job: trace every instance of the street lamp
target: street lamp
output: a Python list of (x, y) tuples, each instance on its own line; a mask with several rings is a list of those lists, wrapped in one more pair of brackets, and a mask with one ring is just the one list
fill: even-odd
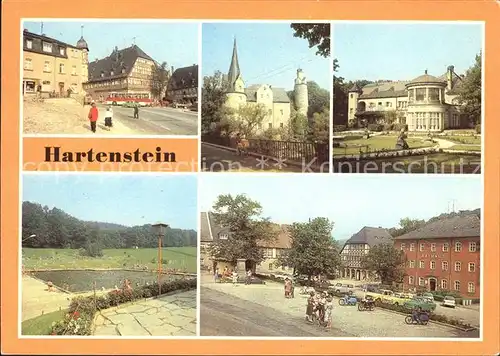
[(158, 281), (159, 295), (161, 295), (161, 284), (162, 262), (162, 239), (165, 234), (168, 227), (168, 225), (163, 223), (152, 224), (152, 229), (154, 234), (158, 236)]

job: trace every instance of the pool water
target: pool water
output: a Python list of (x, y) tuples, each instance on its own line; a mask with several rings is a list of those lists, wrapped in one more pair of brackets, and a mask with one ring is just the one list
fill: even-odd
[[(157, 274), (151, 272), (137, 271), (114, 270), (110, 271), (90, 271), (76, 270), (74, 271), (48, 271), (32, 272), (33, 277), (46, 281), (51, 281), (54, 285), (71, 292), (79, 292), (92, 291), (94, 287), (94, 281), (96, 290), (109, 289), (117, 287), (121, 288), (125, 279), (129, 280), (133, 286), (151, 284), (157, 281)], [(177, 279), (179, 277), (163, 275), (161, 281), (164, 282)]]

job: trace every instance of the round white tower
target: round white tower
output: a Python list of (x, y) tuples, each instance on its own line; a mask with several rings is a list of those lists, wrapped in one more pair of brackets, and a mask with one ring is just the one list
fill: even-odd
[(246, 104), (247, 98), (245, 92), (245, 84), (242, 78), (238, 60), (236, 41), (235, 38), (233, 46), (233, 52), (231, 61), (230, 66), (227, 77), (229, 86), (226, 95), (226, 106), (231, 108), (238, 109), (241, 105)]
[(308, 108), (308, 93), (307, 82), (302, 69), (297, 69), (297, 77), (295, 78), (294, 95), (294, 99), (295, 107), (296, 111), (303, 115), (307, 116)]

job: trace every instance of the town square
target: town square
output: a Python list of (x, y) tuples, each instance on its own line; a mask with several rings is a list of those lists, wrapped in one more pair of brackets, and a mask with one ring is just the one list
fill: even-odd
[(187, 23), (161, 23), (72, 21), (64, 22), (45, 21), (41, 22), (24, 22), (23, 27), (23, 67), (22, 82), (23, 104), (23, 133), (28, 134), (59, 134), (146, 135), (197, 135), (198, 128), (198, 25)]
[(333, 148), (334, 172), (347, 173), (463, 173), (476, 174), (481, 172), (482, 116), (482, 48), (483, 26), (478, 23), (431, 23), (427, 24), (379, 23), (351, 23), (347, 24), (335, 24), (333, 32), (335, 51), (333, 57), (334, 83)]
[[(370, 175), (329, 177), (320, 175), (266, 176), (215, 177), (211, 175), (200, 178), (200, 252), (201, 273), (200, 280), (200, 336), (307, 337), (467, 338), (478, 338), (480, 334), (480, 293), (481, 197), (475, 193), (481, 188), (479, 180), (465, 180), (452, 176), (429, 183), (429, 178), (418, 175), (410, 176), (403, 182), (395, 176)], [(405, 189), (407, 183), (413, 188), (402, 195), (393, 192)]]

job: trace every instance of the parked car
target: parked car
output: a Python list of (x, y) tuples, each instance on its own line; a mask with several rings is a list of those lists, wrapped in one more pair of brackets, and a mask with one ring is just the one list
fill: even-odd
[(346, 284), (338, 283), (333, 286), (332, 286), (328, 289), (339, 294), (344, 294), (353, 293), (354, 291), (354, 285), (352, 284)]
[(443, 306), (454, 308), (455, 308), (456, 304), (456, 301), (454, 297), (452, 296), (445, 296), (443, 300), (442, 305)]
[(413, 298), (407, 301), (403, 304), (405, 308), (410, 309), (418, 308), (419, 307), (423, 309), (421, 310), (428, 311), (434, 311), (436, 308), (436, 303), (422, 297), (413, 297)]

